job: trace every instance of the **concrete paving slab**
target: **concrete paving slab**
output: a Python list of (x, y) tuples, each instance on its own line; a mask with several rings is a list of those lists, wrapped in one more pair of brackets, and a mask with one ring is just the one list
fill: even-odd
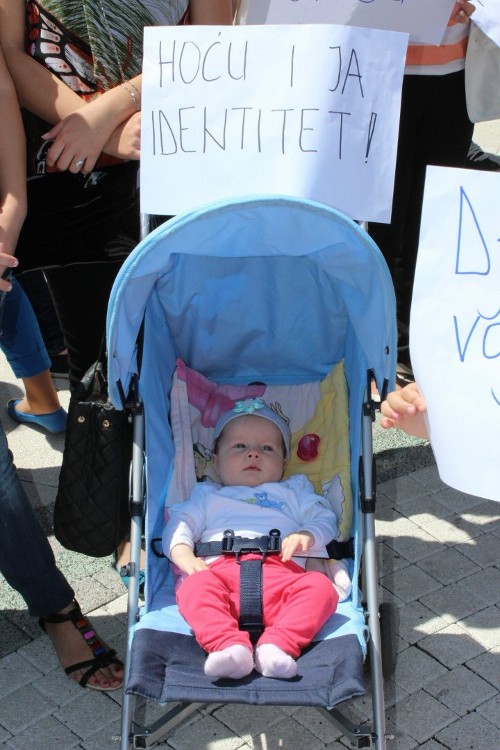
[(395, 708), (388, 711), (390, 720), (418, 743), (422, 744), (433, 737), (441, 730), (456, 720), (457, 715), (443, 704), (423, 690), (419, 690), (398, 704)]
[(464, 716), (496, 696), (496, 690), (488, 683), (463, 666), (458, 666), (427, 684), (424, 690), (460, 716)]
[(426, 557), (418, 562), (419, 567), (438, 581), (443, 585), (448, 585), (480, 571), (482, 569), (468, 558), (458, 552), (456, 548), (452, 547), (448, 547)]
[(500, 645), (499, 647), (495, 647), (488, 651), (483, 652), (480, 656), (474, 658), (467, 662), (467, 666), (493, 685), (500, 691)]
[(446, 668), (430, 656), (415, 646), (411, 646), (399, 654), (395, 672), (393, 678), (394, 682), (400, 685), (406, 691), (411, 694), (415, 693), (438, 676), (446, 673)]
[(415, 600), (400, 607), (399, 622), (399, 634), (406, 643), (411, 645), (424, 640), (429, 635), (437, 632), (441, 632), (446, 626), (446, 621), (434, 613), (419, 601)]
[(80, 738), (66, 728), (51, 715), (42, 719), (10, 739), (6, 744), (7, 750), (52, 750), (63, 747), (67, 750), (71, 750), (78, 747)]
[(461, 718), (441, 731), (436, 733), (436, 737), (437, 741), (442, 743), (448, 750), (492, 750), (492, 748), (500, 747), (499, 740), (499, 730), (476, 711)]
[(57, 705), (49, 698), (40, 694), (30, 683), (3, 696), (0, 706), (0, 725), (13, 735), (21, 733), (41, 719), (49, 716), (57, 709)]
[(493, 725), (500, 729), (500, 696), (497, 694), (490, 700), (483, 703), (477, 707), (477, 713), (482, 716)]
[(434, 633), (419, 641), (419, 647), (442, 664), (451, 669), (466, 662), (474, 657), (484, 652), (484, 647), (473, 638), (469, 637), (464, 637), (464, 630), (458, 624), (452, 624), (434, 632)]

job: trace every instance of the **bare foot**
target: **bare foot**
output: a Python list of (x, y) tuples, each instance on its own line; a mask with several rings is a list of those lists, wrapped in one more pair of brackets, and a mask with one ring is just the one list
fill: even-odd
[(40, 415), (53, 413), (58, 410), (61, 406), (57, 392), (54, 387), (51, 377), (50, 370), (46, 370), (37, 375), (23, 378), (23, 383), (25, 391), (25, 396), (16, 407), (19, 411), (27, 414)]
[[(123, 541), (117, 549), (116, 554), (116, 564), (118, 571), (123, 566), (127, 565), (130, 561), (131, 552), (130, 547), (130, 541)], [(145, 551), (141, 548), (140, 565), (140, 569), (144, 571), (146, 564), (146, 558)]]
[[(93, 659), (94, 655), (91, 649), (87, 644), (82, 634), (71, 620), (67, 622), (57, 623), (44, 622), (44, 627), (54, 646), (56, 653), (63, 668), (70, 667), (75, 664)], [(91, 687), (107, 690), (113, 690), (119, 688), (123, 681), (123, 666), (113, 664), (108, 667), (97, 670), (94, 675), (90, 677), (87, 684)], [(89, 667), (70, 673), (69, 677), (78, 683)], [(75, 608), (73, 603), (56, 614), (66, 614)]]

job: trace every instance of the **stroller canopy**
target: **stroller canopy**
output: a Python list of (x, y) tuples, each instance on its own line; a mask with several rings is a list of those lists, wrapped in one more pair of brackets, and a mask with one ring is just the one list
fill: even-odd
[(107, 324), (110, 396), (118, 408), (121, 404), (118, 382), (127, 394), (132, 375), (138, 372), (137, 340), (143, 322), (167, 339), (172, 371), (177, 355), (210, 378), (223, 382), (246, 383), (258, 380), (270, 383), (300, 383), (324, 378), (335, 362), (345, 358), (348, 372), (372, 369), (380, 388), (385, 380), (392, 384), (395, 372), (396, 334), (394, 293), (390, 275), (380, 251), (362, 228), (336, 210), (310, 201), (278, 196), (265, 196), (211, 204), (173, 218), (148, 235), (127, 259), (111, 292)]

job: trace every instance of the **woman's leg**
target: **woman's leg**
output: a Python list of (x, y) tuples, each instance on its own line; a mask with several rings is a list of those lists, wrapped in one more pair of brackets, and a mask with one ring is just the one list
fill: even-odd
[(0, 345), (16, 377), (22, 378), (35, 376), (49, 369), (51, 362), (46, 349), (34, 311), (28, 298), (21, 285), (14, 278), (12, 289), (7, 295), (5, 300), (0, 341)]
[(39, 270), (35, 270), (27, 273), (20, 273), (17, 278), (24, 290), (32, 306), (38, 322), (45, 346), (50, 358), (54, 357), (64, 351), (66, 347), (50, 291), (47, 284), (43, 271)]
[(73, 175), (69, 173), (53, 173), (36, 180), (28, 180), (28, 214), (20, 235), (17, 250), (20, 266), (25, 271), (43, 267), (68, 351), (70, 387), (74, 387), (97, 358), (104, 331), (110, 290), (122, 262), (140, 241), (139, 194), (137, 184), (137, 162), (129, 162), (93, 172), (88, 175)]
[[(10, 453), (4, 431), (0, 425), (0, 570), (7, 581), (24, 599), (32, 616), (42, 617), (55, 613), (64, 614), (74, 609), (74, 591), (56, 565), (53, 551), (35, 515), (20, 481)], [(45, 628), (52, 641), (61, 664), (65, 668), (93, 658), (93, 653), (80, 633), (71, 621), (55, 624), (45, 623)], [(88, 683), (101, 688), (117, 687), (121, 682), (123, 672), (120, 666), (114, 665), (98, 670)], [(73, 679), (79, 680), (85, 672), (85, 668), (72, 673)]]
[(0, 346), (17, 378), (22, 378), (26, 393), (25, 397), (15, 404), (15, 410), (21, 414), (38, 415), (52, 414), (61, 408), (58, 396), (51, 379), (49, 369), (51, 362), (45, 347), (38, 323), (29, 299), (18, 281), (14, 278), (12, 290), (6, 297), (4, 307), (0, 340)]
[(0, 429), (0, 569), (7, 581), (25, 600), (31, 615), (37, 617), (62, 609), (73, 600), (74, 592), (56, 565), (52, 549), (36, 518), (14, 466), (3, 429)]
[(122, 262), (80, 264), (46, 271), (47, 280), (51, 291), (67, 344), (70, 388), (74, 388), (88, 369), (97, 359), (105, 332), (107, 309), (111, 289)]

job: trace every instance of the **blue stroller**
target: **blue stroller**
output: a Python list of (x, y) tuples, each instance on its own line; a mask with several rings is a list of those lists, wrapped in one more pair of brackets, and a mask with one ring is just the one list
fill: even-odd
[[(386, 748), (383, 677), (392, 671), (394, 655), (391, 629), (378, 606), (374, 524), (375, 482), (372, 442), (373, 404), (370, 385), (375, 381), (381, 393), (393, 385), (396, 362), (395, 303), (391, 278), (380, 252), (361, 227), (331, 208), (302, 199), (266, 196), (212, 204), (174, 218), (145, 237), (124, 264), (116, 280), (109, 302), (107, 328), (109, 390), (113, 403), (134, 415), (134, 441), (131, 478), (131, 547), (126, 682), (122, 718), (121, 749), (150, 747), (204, 703), (240, 703), (317, 706), (356, 747)], [(301, 438), (314, 436), (335, 475), (322, 480), (323, 495), (334, 485), (343, 492), (332, 492), (332, 504), (342, 522), (330, 553), (346, 565), (353, 588), (298, 661), (299, 676), (291, 680), (266, 679), (255, 673), (240, 681), (212, 681), (203, 672), (204, 655), (175, 605), (173, 571), (157, 545), (165, 523), (165, 507), (182, 499), (179, 488), (196, 480), (192, 444), (203, 466), (201, 476), (209, 476), (206, 431), (211, 410), (225, 402), (226, 408), (248, 393), (294, 407), (295, 403), (307, 412), (302, 432), (291, 423), (297, 474), (317, 470), (317, 449), (308, 455)], [(369, 657), (373, 702), (373, 727), (353, 726), (335, 706), (364, 692), (363, 662)], [(150, 727), (132, 728), (134, 694), (166, 705), (164, 715)], [(145, 604), (139, 609), (138, 570), (143, 533), (147, 552)], [(316, 393), (317, 404), (304, 406), (303, 389)], [(202, 417), (196, 433), (193, 413)], [(329, 442), (328, 433), (332, 431), (339, 446)]]

